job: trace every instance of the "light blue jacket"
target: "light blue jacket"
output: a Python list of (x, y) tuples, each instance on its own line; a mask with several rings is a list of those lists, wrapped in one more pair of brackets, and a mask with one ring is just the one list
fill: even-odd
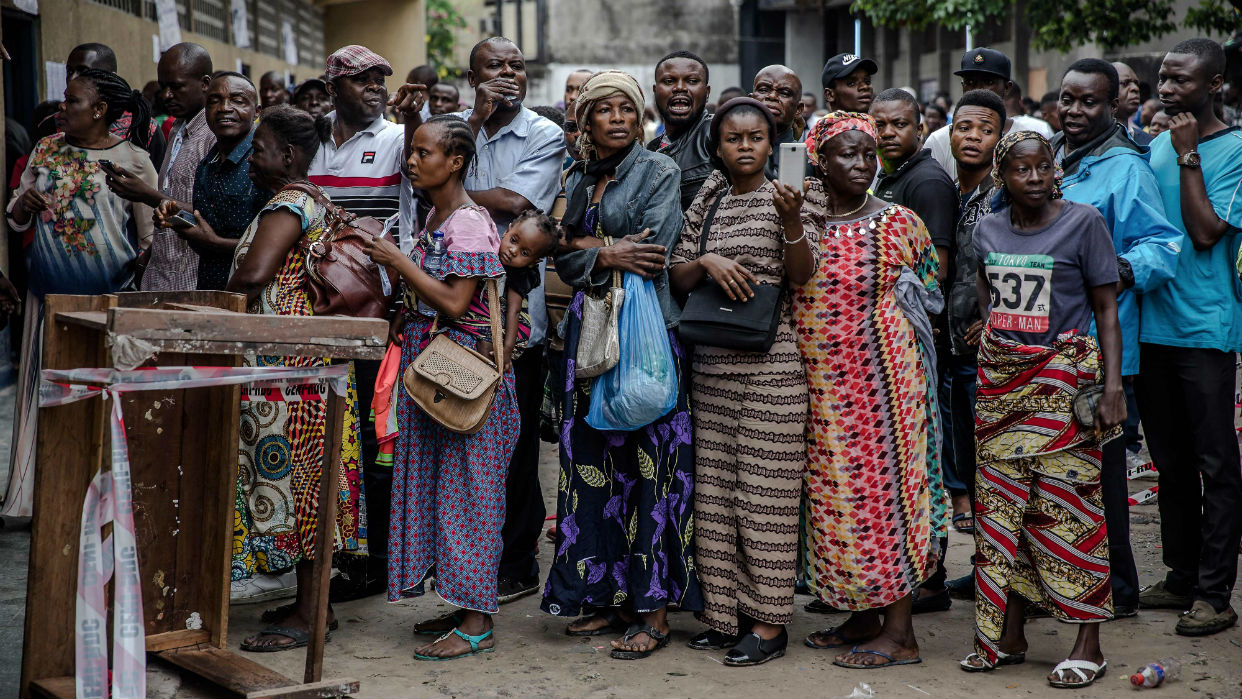
[[(1183, 234), (1165, 218), (1160, 191), (1153, 172), (1147, 162), (1144, 148), (1136, 145), (1119, 127), (1112, 136), (1081, 159), (1072, 174), (1066, 176), (1062, 184), (1064, 199), (1094, 206), (1104, 217), (1111, 232), (1116, 252), (1130, 264), (1134, 277), (1134, 286), (1118, 295), (1118, 312), (1122, 337), (1122, 376), (1131, 376), (1139, 373), (1140, 310), (1136, 295), (1150, 292), (1172, 279), (1176, 270)], [(1063, 142), (1063, 135), (1058, 135), (1054, 142), (1054, 148)], [(1097, 333), (1093, 322), (1092, 333)]]
[[(615, 240), (650, 229), (650, 236), (641, 242), (665, 246), (666, 263), (681, 235), (683, 220), (680, 198), (681, 171), (671, 158), (663, 154), (646, 150), (638, 143), (616, 168), (615, 178), (606, 184), (600, 201), (599, 212), (604, 232)], [(556, 255), (556, 270), (565, 283), (578, 290), (602, 287), (610, 283), (612, 269), (596, 268), (597, 247)], [(675, 328), (680, 318), (681, 309), (671, 296), (666, 268), (654, 277), (653, 281), (667, 328)], [(582, 165), (572, 168), (565, 182), (566, 197), (570, 198), (583, 181)], [(587, 197), (593, 197), (594, 186), (587, 190)]]

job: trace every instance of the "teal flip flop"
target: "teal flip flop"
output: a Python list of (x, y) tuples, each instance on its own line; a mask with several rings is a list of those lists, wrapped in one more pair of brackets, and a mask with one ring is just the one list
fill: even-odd
[(463, 654), (447, 657), (439, 657), (423, 655), (415, 652), (413, 656), (416, 660), (431, 661), (440, 661), (453, 660), (474, 655), (493, 652), (494, 646), (486, 648), (480, 648), (479, 644), (483, 641), (492, 636), (494, 630), (489, 630), (483, 634), (476, 636), (468, 635), (456, 628), (451, 631), (439, 637), (436, 642), (447, 639), (450, 633), (456, 635), (469, 643), (471, 647), (471, 651)]
[(878, 650), (860, 649), (859, 646), (854, 646), (851, 650), (850, 654), (869, 654), (879, 656), (889, 661), (881, 664), (872, 664), (850, 663), (834, 659), (833, 664), (837, 666), (852, 669), (878, 669), (892, 666), (918, 664), (922, 662), (921, 658), (917, 658), (898, 660), (888, 654)]

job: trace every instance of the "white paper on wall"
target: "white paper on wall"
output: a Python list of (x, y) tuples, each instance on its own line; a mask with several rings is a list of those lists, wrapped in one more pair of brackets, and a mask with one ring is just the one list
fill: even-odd
[(233, 39), (235, 45), (240, 48), (250, 48), (250, 43), (248, 25), (248, 14), (246, 6), (246, 0), (231, 0), (231, 12)]
[(153, 63), (159, 64), (158, 63), (162, 53), (160, 43), (160, 38), (158, 34), (152, 34)]
[(286, 19), (282, 21), (282, 33), (284, 41), (284, 48), (285, 62), (296, 65), (298, 61), (297, 54), (297, 46), (292, 22)]
[(45, 61), (45, 70), (46, 99), (59, 101), (64, 99), (64, 95), (67, 82), (67, 72), (66, 65), (62, 63), (50, 61)]
[(155, 0), (161, 52), (166, 50), (182, 41), (181, 32), (175, 0)]
[(38, 0), (14, 0), (14, 5), (17, 9), (30, 14), (35, 15), (39, 15), (39, 7)]

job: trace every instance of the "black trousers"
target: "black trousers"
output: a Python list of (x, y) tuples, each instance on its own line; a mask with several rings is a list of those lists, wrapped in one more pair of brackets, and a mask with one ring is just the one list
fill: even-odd
[(1164, 562), (1169, 569), (1165, 582), (1170, 591), (1208, 602), (1218, 611), (1227, 607), (1237, 576), (1239, 544), (1242, 537), (1242, 465), (1234, 426), (1235, 354), (1218, 350), (1143, 344), (1137, 396), (1148, 446), (1159, 475), (1159, 506)]
[(522, 580), (538, 576), (539, 572), (536, 556), (538, 541), (546, 514), (546, 509), (538, 477), (538, 469), (540, 446), (540, 412), (547, 373), (542, 348), (530, 348), (513, 363), (517, 400), (520, 418), (520, 431), (507, 476), (506, 514), (502, 532), (503, 546), (498, 577)]
[(374, 425), (371, 421), (372, 405), (380, 360), (354, 360), (357, 389), (359, 417), (361, 428), (361, 451), (364, 491), (366, 502), (368, 548), (372, 559), (387, 560), (388, 537), (392, 481), (392, 468), (376, 466), (377, 450)]
[(1126, 441), (1123, 436), (1104, 444), (1101, 473), (1101, 489), (1109, 546), (1109, 557), (1114, 606), (1136, 608), (1138, 604), (1139, 588), (1138, 574), (1130, 543), (1128, 492), (1128, 482), (1126, 476)]

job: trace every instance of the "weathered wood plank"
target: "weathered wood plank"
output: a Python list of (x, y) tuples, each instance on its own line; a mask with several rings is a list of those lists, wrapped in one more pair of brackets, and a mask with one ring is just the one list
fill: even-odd
[(54, 317), (57, 322), (72, 324), (97, 330), (103, 330), (107, 328), (108, 317), (106, 311), (57, 311)]
[(359, 691), (359, 682), (351, 678), (342, 678), (298, 685), (293, 685), (282, 689), (262, 690), (248, 694), (246, 699), (329, 699), (349, 695)]
[[(32, 524), (22, 660), (21, 697), (29, 696), (31, 682), (70, 675), (74, 673), (74, 637), (77, 561), (81, 506), (90, 480), (105, 458), (106, 408), (101, 400), (94, 399), (39, 410)], [(59, 369), (104, 366), (107, 354), (99, 331), (57, 319), (59, 313), (103, 311), (116, 301), (105, 297), (52, 295), (46, 296), (41, 367)]]
[(217, 686), (236, 697), (246, 697), (255, 691), (282, 689), (296, 684), (296, 682), (242, 655), (204, 644), (199, 646), (164, 651), (153, 654), (156, 658), (196, 675)]
[(179, 648), (188, 647), (208, 642), (211, 634), (205, 630), (183, 630), (172, 631), (146, 636), (145, 643), (147, 652), (156, 652)]

